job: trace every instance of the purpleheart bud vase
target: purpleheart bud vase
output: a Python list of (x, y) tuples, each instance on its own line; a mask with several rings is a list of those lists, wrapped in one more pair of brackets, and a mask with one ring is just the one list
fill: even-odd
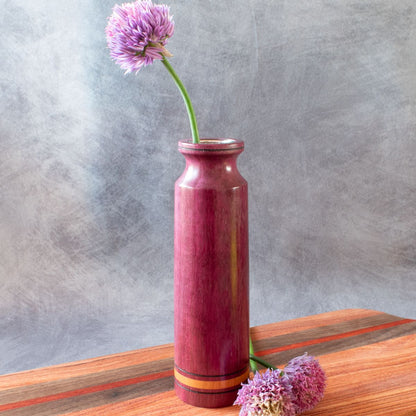
[(179, 150), (185, 158), (187, 166), (175, 185), (174, 243), (175, 365), (175, 392), (184, 402), (201, 407), (221, 407), (232, 405), (242, 382), (247, 379), (249, 371), (249, 257), (248, 234), (248, 188), (246, 180), (241, 176), (237, 168), (237, 157), (244, 149), (244, 141), (232, 139), (201, 139), (198, 145), (188, 141), (179, 141)]

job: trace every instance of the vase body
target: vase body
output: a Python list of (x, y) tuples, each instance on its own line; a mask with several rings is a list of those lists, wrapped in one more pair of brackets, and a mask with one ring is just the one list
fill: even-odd
[(174, 245), (175, 361), (175, 388), (177, 396), (187, 403), (201, 407), (220, 407), (232, 405), (242, 382), (247, 379), (249, 370), (249, 299), (248, 184), (238, 171), (236, 163), (238, 155), (244, 150), (244, 142), (232, 139), (201, 139), (197, 145), (186, 141), (179, 141), (179, 150), (186, 158), (186, 168), (175, 184)]

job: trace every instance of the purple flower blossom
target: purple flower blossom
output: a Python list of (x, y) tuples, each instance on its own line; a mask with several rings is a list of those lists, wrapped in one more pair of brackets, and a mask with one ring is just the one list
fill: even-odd
[(268, 369), (263, 373), (256, 372), (253, 379), (249, 380), (247, 384), (243, 384), (238, 393), (238, 396), (234, 404), (241, 406), (240, 412), (240, 416), (295, 416), (295, 407), (292, 401), (291, 387), (286, 377), (281, 377), (281, 370), (272, 370)]
[(324, 371), (317, 360), (313, 357), (305, 354), (302, 356), (296, 357), (290, 361), (284, 369), (285, 376), (287, 376), (292, 387), (293, 402), (296, 409), (296, 414), (298, 414), (311, 409), (322, 399), (324, 392), (326, 381), (326, 376)]
[(154, 5), (151, 0), (138, 0), (133, 3), (126, 3), (114, 6), (113, 13), (109, 18), (106, 30), (107, 43), (110, 50), (110, 55), (114, 61), (126, 70), (126, 73), (137, 72), (143, 67), (153, 63), (154, 59), (161, 60), (165, 56), (171, 56), (165, 48), (168, 39), (173, 35), (174, 29), (174, 23), (169, 13), (169, 7), (165, 5)]

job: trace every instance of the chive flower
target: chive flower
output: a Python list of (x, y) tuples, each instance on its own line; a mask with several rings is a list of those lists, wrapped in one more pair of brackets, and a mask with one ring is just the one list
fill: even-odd
[(114, 6), (112, 14), (108, 20), (106, 31), (107, 42), (110, 50), (110, 56), (121, 68), (126, 70), (126, 73), (137, 72), (144, 66), (150, 65), (156, 60), (162, 60), (164, 56), (171, 56), (165, 47), (169, 38), (174, 34), (174, 23), (170, 15), (168, 6), (164, 5), (154, 5), (151, 1), (143, 0)]
[[(256, 373), (246, 384), (242, 384), (234, 404), (241, 406), (240, 416), (295, 416), (314, 408), (323, 397), (326, 383), (326, 376), (317, 359), (306, 354), (296, 357), (289, 361), (283, 371), (273, 366), (255, 355), (251, 338), (250, 341), (250, 362)], [(257, 363), (268, 368), (264, 373), (257, 371)]]
[(173, 55), (166, 49), (167, 40), (174, 34), (174, 23), (168, 6), (164, 5), (153, 4), (151, 0), (137, 0), (137, 1), (114, 6), (112, 14), (109, 18), (105, 31), (107, 42), (111, 57), (121, 68), (125, 70), (125, 74), (133, 72), (138, 73), (142, 67), (152, 64), (156, 60), (160, 60), (164, 65), (173, 78), (183, 98), (187, 111), (190, 123), (193, 143), (199, 143), (199, 135), (194, 111), (188, 94), (183, 84), (167, 59)]
[(241, 406), (239, 416), (295, 416), (295, 406), (292, 400), (291, 386), (287, 378), (283, 376), (281, 370), (275, 370), (267, 369), (264, 373), (256, 372), (253, 378), (249, 380), (247, 384), (243, 384), (238, 392), (238, 396), (233, 405)]
[(296, 414), (302, 413), (315, 407), (322, 398), (323, 397), (326, 383), (326, 376), (324, 371), (317, 360), (312, 356), (305, 354), (302, 356), (296, 357), (289, 361), (283, 371), (288, 378), (292, 387), (291, 391), (293, 396), (293, 400), (296, 410)]

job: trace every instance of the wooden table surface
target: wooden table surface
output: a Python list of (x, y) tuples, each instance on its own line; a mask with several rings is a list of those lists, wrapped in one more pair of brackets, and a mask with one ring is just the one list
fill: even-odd
[[(273, 364), (281, 367), (290, 359), (305, 352), (316, 356), (327, 373), (327, 387), (324, 398), (313, 411), (303, 413), (310, 416), (376, 416), (380, 415), (405, 416), (416, 416), (416, 321), (397, 317), (376, 311), (351, 309), (333, 312), (252, 328), (251, 332), (256, 353)], [(239, 410), (236, 406), (219, 409), (200, 409), (182, 403), (173, 393), (173, 344), (155, 347), (18, 373), (0, 376), (0, 412), (1, 416), (110, 415), (114, 416), (159, 415), (238, 415)]]

